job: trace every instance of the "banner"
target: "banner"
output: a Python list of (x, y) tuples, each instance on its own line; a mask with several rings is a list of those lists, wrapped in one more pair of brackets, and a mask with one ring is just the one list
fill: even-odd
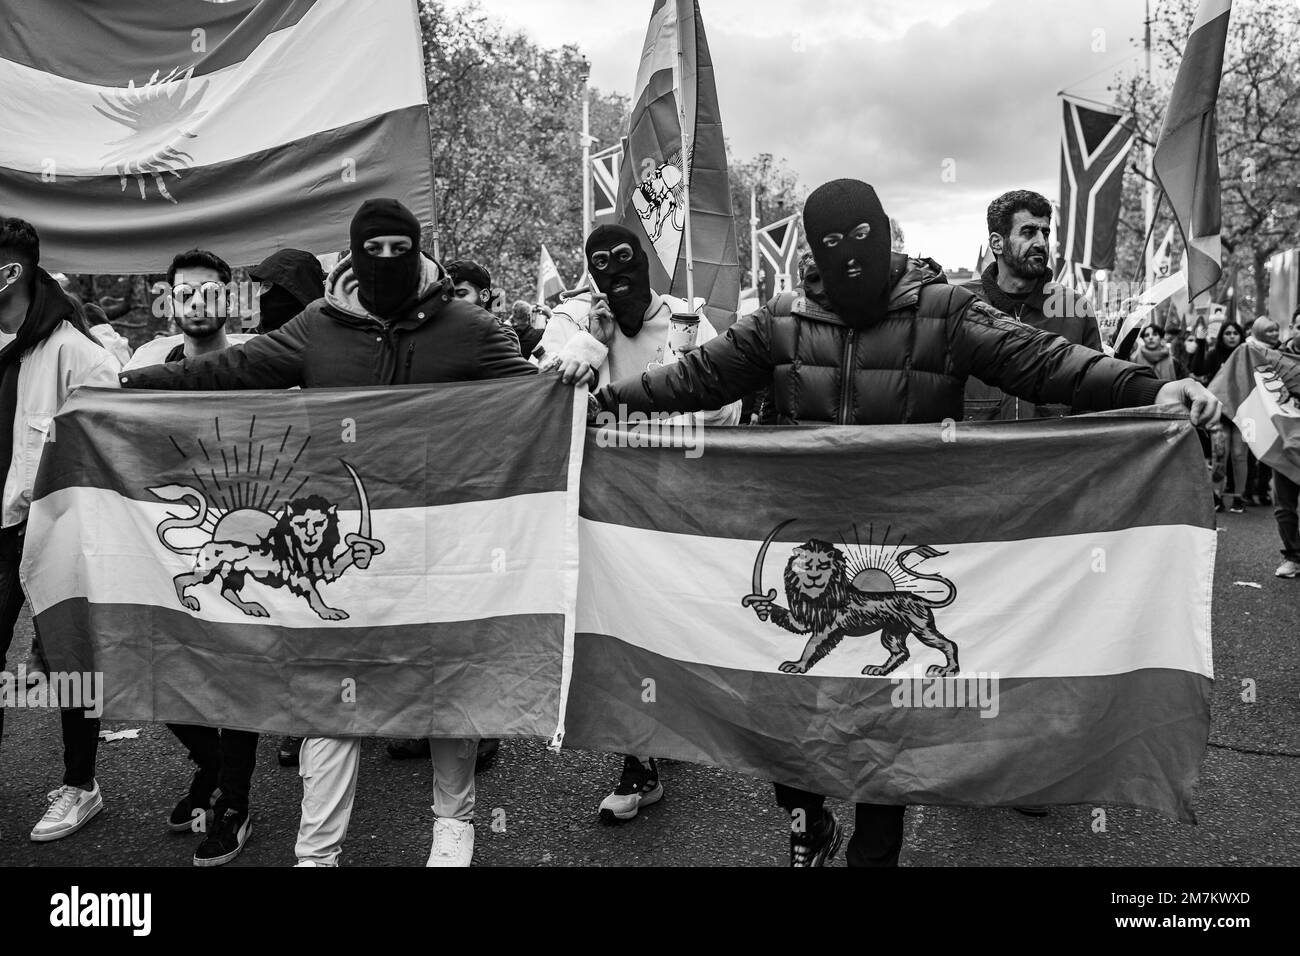
[(1087, 417), (985, 424), (708, 430), (702, 455), (674, 447), (626, 448), (634, 434), (608, 435), (584, 462), (580, 531), (582, 561), (567, 745), (696, 761), (857, 802), (975, 806), (1076, 803), (1138, 805), (1188, 821), (1208, 736), (1211, 687), (1210, 596), (1216, 541), (1210, 484), (1198, 438), (1185, 418)]
[(106, 719), (186, 723), (298, 736), (462, 737), (561, 734), (571, 655), (577, 570), (577, 499), (584, 433), (586, 396), (550, 377), (388, 389), (214, 392), (200, 394), (81, 389), (56, 417), (36, 483), (21, 577), (52, 669), (103, 672)]
[(1217, 282), (1222, 272), (1220, 175), (1217, 150), (1216, 103), (1221, 80), (1232, 0), (1200, 0), (1171, 96), (1153, 160), (1155, 176), (1168, 199), (1184, 239), (1188, 261), (1187, 275), (1188, 297), (1193, 302)]
[(618, 223), (618, 197), (620, 166), (623, 154), (623, 144), (619, 143), (591, 156), (594, 203), (593, 222), (595, 226)]
[(1300, 482), (1300, 356), (1246, 344), (1235, 349), (1208, 387), (1223, 405), (1223, 417), (1232, 422), (1257, 459), (1296, 482)]
[(1134, 132), (1125, 113), (1095, 108), (1063, 96), (1063, 118), (1060, 187), (1060, 214), (1063, 218), (1060, 253), (1064, 260), (1084, 269), (1112, 269), (1114, 265), (1124, 163), (1134, 140)]
[(542, 243), (539, 264), (539, 271), (536, 303), (544, 303), (553, 297), (557, 297), (562, 292), (564, 287), (556, 266), (545, 245)]
[(252, 265), (286, 246), (327, 253), (345, 244), (351, 217), (363, 199), (387, 195), (403, 201), (423, 223), (432, 220), (432, 174), (421, 33), (411, 0), (235, 0), (226, 3), (72, 0), (46, 4), (0, 0), (0, 84), (6, 105), (0, 112), (0, 211), (31, 221), (41, 234), (42, 265), (53, 271), (84, 273), (159, 273), (178, 251), (199, 245), (215, 250), (234, 266)]
[(797, 266), (800, 228), (798, 215), (791, 215), (758, 230), (757, 235), (759, 252), (774, 277), (771, 287), (772, 294), (791, 289), (797, 285)]
[[(685, 228), (688, 182), (695, 296), (706, 300), (705, 313), (719, 334), (735, 320), (740, 288), (740, 273), (725, 146), (710, 53), (696, 0), (655, 0), (634, 89), (634, 103), (620, 171), (618, 197), (619, 223), (641, 236), (651, 263), (651, 288), (685, 299), (687, 291)], [(684, 158), (681, 113), (685, 113), (687, 154)]]

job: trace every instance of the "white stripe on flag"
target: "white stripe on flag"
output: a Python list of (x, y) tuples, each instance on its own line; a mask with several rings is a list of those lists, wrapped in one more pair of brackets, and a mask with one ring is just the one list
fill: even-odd
[[(347, 611), (350, 618), (336, 624), (321, 620), (302, 599), (285, 589), (249, 582), (242, 591), (244, 600), (261, 602), (271, 613), (270, 619), (248, 617), (221, 597), (219, 582), (194, 587), (189, 593), (200, 601), (202, 619), (223, 623), (268, 624), (294, 628), (373, 627), (472, 620), (517, 614), (571, 614), (561, 582), (576, 571), (576, 554), (566, 553), (565, 525), (571, 522), (563, 491), (427, 508), (377, 510), (372, 513), (373, 535), (386, 546), (366, 570), (350, 568), (335, 582), (318, 587), (327, 605)], [(29, 556), (24, 578), (34, 614), (70, 598), (83, 597), (96, 604), (130, 604), (180, 609), (172, 577), (194, 570), (195, 558), (168, 551), (159, 541), (155, 529), (170, 514), (189, 515), (189, 507), (131, 500), (107, 490), (75, 486), (44, 497), (32, 511), (28, 530)], [(358, 512), (338, 510), (340, 535), (358, 530)], [(202, 544), (208, 538), (201, 533), (187, 538), (179, 528), (168, 539), (180, 547)], [(74, 574), (67, 569), (70, 560), (80, 565)]]
[[(957, 644), (961, 671), (997, 673), (1002, 677), (1074, 677), (1121, 674), (1146, 668), (1166, 668), (1213, 676), (1210, 637), (1210, 588), (1217, 538), (1212, 530), (1172, 525), (1016, 541), (932, 546), (948, 554), (925, 563), (922, 571), (947, 575), (959, 588), (955, 603), (934, 613), (938, 630)], [(585, 520), (580, 524), (582, 565), (578, 596), (578, 632), (608, 635), (676, 660), (747, 671), (777, 672), (780, 662), (798, 659), (808, 637), (787, 632), (740, 606), (761, 543), (650, 531)], [(859, 677), (864, 666), (882, 663), (886, 656), (877, 633), (847, 638), (809, 673), (813, 676)], [(794, 545), (774, 543), (768, 551), (762, 586), (778, 590), (777, 604), (788, 607), (781, 578)], [(910, 660), (889, 676), (923, 678), (928, 665), (944, 662), (942, 655), (909, 636)]]
[[(134, 150), (142, 160), (158, 149), (171, 145), (191, 155), (190, 167), (214, 165), (425, 102), (420, 36), (413, 30), (410, 4), (381, 0), (321, 0), (294, 26), (270, 35), (243, 63), (188, 81), (188, 98), (198, 96), (189, 115), (179, 112), (175, 123), (166, 124), (157, 143), (142, 134)], [(63, 176), (114, 175), (112, 144), (132, 134), (130, 128), (99, 113), (122, 96), (122, 89), (81, 83), (0, 59), (0, 89), (5, 90), (5, 115), (0, 116), (0, 167)], [(181, 79), (166, 87), (177, 92)], [(195, 136), (177, 138), (177, 129)], [(164, 77), (169, 65), (158, 64)], [(150, 78), (139, 77), (137, 87)]]

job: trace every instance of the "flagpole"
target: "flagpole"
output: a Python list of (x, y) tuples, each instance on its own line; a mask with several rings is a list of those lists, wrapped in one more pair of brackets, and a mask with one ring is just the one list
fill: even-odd
[[(1146, 179), (1143, 197), (1145, 243), (1143, 249), (1145, 267), (1144, 283), (1148, 289), (1155, 282), (1155, 273), (1152, 244), (1155, 221), (1155, 194), (1154, 153), (1148, 137), (1148, 142), (1144, 146), (1145, 171)], [(1152, 80), (1151, 51), (1151, 29), (1150, 0), (1146, 0), (1144, 25), (1145, 65), (1146, 79), (1149, 88)]]
[(758, 278), (759, 266), (758, 227), (759, 221), (757, 212), (756, 187), (751, 187), (751, 215), (750, 219), (751, 229), (751, 271), (752, 285), (757, 296), (759, 289), (759, 282)]
[[(681, 158), (683, 181), (683, 231), (685, 250), (686, 278), (686, 297), (688, 311), (694, 312), (693, 253), (691, 235), (691, 209), (690, 202), (691, 180), (691, 167), (686, 120), (685, 83), (685, 53), (683, 41), (683, 25), (681, 19), (681, 3), (677, 7), (678, 17), (676, 35), (677, 41), (676, 82), (681, 143)], [(692, 24), (694, 12), (694, 0), (692, 0)]]
[(584, 243), (592, 230), (592, 217), (593, 213), (591, 155), (589, 78), (590, 72), (590, 63), (584, 58), (581, 63), (582, 97), (582, 174), (583, 197), (582, 218), (582, 236)]

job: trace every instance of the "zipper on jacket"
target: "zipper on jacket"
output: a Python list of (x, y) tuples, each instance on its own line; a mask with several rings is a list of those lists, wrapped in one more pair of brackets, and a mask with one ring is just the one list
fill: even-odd
[(404, 384), (410, 384), (411, 380), (411, 374), (415, 345), (413, 341), (409, 346), (405, 363)]
[(856, 329), (848, 328), (843, 354), (842, 379), (839, 424), (845, 425), (853, 423), (849, 420), (850, 400), (850, 394), (852, 389), (853, 362), (855, 349)]

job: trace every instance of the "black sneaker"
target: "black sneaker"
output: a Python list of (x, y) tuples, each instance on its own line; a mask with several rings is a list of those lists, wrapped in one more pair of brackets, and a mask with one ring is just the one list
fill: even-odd
[(251, 814), (242, 814), (226, 809), (220, 821), (200, 844), (194, 854), (193, 862), (196, 867), (213, 867), (226, 864), (238, 856), (252, 833)]
[(843, 831), (830, 809), (823, 809), (823, 823), (816, 832), (804, 833), (792, 833), (790, 841), (790, 858), (792, 867), (817, 867), (826, 866), (838, 851), (843, 838)]
[(429, 759), (431, 752), (428, 738), (414, 738), (389, 742), (386, 748), (386, 752), (390, 758), (398, 760), (422, 758)]
[(291, 767), (299, 765), (299, 756), (303, 738), (299, 737), (286, 736), (281, 739), (278, 745), (277, 757), (280, 767)]
[(485, 738), (480, 740), (478, 744), (475, 769), (476, 773), (482, 773), (490, 769), (494, 763), (500, 748), (500, 739)]
[(1229, 513), (1236, 514), (1242, 514), (1245, 510), (1240, 497), (1234, 497), (1232, 504), (1229, 509)]
[(193, 831), (198, 809), (203, 808), (205, 820), (202, 828), (194, 832), (208, 832), (213, 822), (214, 813), (213, 809), (221, 791), (210, 778), (205, 780), (201, 769), (194, 773), (188, 794), (178, 802), (169, 816), (167, 824), (169, 830), (174, 833), (181, 833)]
[(636, 756), (625, 755), (623, 769), (619, 783), (611, 794), (602, 801), (599, 810), (599, 820), (607, 826), (632, 820), (641, 808), (657, 802), (663, 797), (663, 788), (659, 778), (656, 761), (650, 757), (648, 769)]
[(1224, 510), (1224, 504), (1221, 496), (1216, 494), (1214, 497), (1214, 511), (1221, 514)]

